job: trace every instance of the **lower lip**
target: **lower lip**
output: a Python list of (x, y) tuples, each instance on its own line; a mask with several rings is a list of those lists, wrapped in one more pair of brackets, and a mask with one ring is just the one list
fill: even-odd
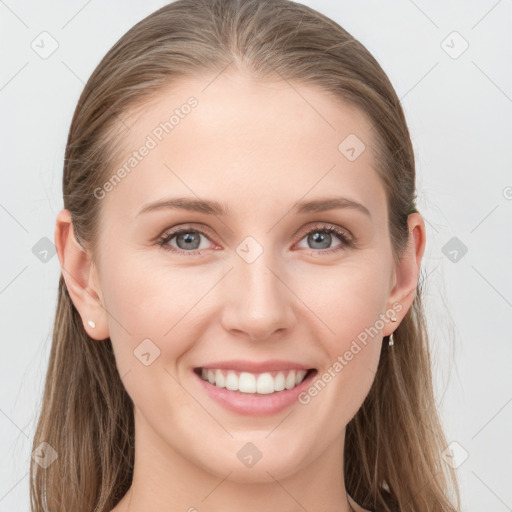
[(216, 401), (227, 409), (235, 413), (253, 416), (262, 416), (275, 414), (280, 412), (288, 407), (298, 400), (298, 395), (309, 387), (313, 377), (317, 372), (313, 371), (297, 386), (291, 389), (267, 394), (245, 393), (237, 391), (230, 391), (224, 388), (218, 387), (202, 379), (197, 373), (192, 371), (209, 397)]

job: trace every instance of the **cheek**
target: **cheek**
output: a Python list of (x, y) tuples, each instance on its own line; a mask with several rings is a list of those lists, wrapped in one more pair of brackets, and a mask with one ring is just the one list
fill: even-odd
[(369, 338), (376, 337), (375, 330), (370, 328), (377, 326), (377, 332), (383, 328), (378, 316), (385, 312), (388, 289), (386, 277), (388, 273), (383, 263), (369, 258), (355, 258), (340, 262), (338, 266), (300, 272), (294, 279), (293, 289), (309, 308), (308, 317), (314, 319), (316, 325), (320, 327), (322, 335), (322, 343), (332, 357), (336, 356), (347, 347), (354, 338), (364, 339), (364, 333), (371, 331)]
[(146, 254), (132, 257), (111, 257), (104, 267), (102, 282), (102, 291), (108, 315), (110, 335), (120, 370), (131, 367), (134, 362), (134, 353), (141, 343), (145, 343), (151, 353), (152, 345), (146, 340), (152, 340), (154, 353), (159, 353), (160, 362), (165, 361), (173, 366), (176, 359), (188, 349), (199, 323), (193, 320), (200, 312), (201, 306), (199, 302), (217, 280), (218, 276), (187, 269), (173, 268), (166, 266), (164, 260), (155, 263), (154, 258)]
[(118, 370), (126, 390), (136, 406), (147, 417), (156, 421), (156, 410), (161, 418), (157, 421), (170, 422), (174, 410), (186, 411), (191, 407), (190, 398), (175, 379), (180, 379), (179, 366), (182, 357), (199, 337), (196, 331), (198, 322), (194, 322), (194, 306), (207, 291), (207, 281), (192, 272), (186, 272), (147, 264), (148, 258), (127, 258), (115, 258), (115, 264), (105, 266), (102, 290), (108, 314), (110, 336)]
[[(335, 411), (334, 415), (338, 416), (336, 425), (345, 423), (357, 412), (371, 386), (377, 370), (382, 346), (381, 332), (384, 324), (381, 316), (385, 311), (387, 292), (386, 269), (383, 263), (376, 260), (365, 259), (365, 261), (349, 262), (336, 268), (330, 267), (328, 273), (323, 268), (321, 276), (318, 271), (302, 280), (300, 290), (304, 301), (314, 314), (313, 318), (319, 327), (314, 336), (324, 354), (325, 366), (319, 370), (316, 382), (320, 381), (315, 389), (311, 388), (311, 401), (323, 410), (323, 404), (332, 404), (326, 410)], [(307, 395), (303, 403), (309, 402)], [(344, 404), (341, 408), (335, 404)], [(317, 316), (322, 322), (316, 321)]]

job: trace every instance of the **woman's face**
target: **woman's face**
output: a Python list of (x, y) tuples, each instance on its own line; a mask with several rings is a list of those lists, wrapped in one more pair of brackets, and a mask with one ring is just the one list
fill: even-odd
[[(222, 478), (243, 482), (284, 478), (322, 458), (338, 460), (343, 449), (344, 429), (363, 402), (373, 382), (384, 337), (397, 327), (390, 320), (394, 312), (399, 322), (410, 304), (402, 302), (390, 245), (386, 199), (370, 147), (370, 123), (361, 113), (313, 87), (282, 82), (263, 83), (238, 75), (223, 73), (216, 78), (190, 79), (168, 89), (125, 120), (124, 156), (112, 173), (112, 182), (96, 192), (102, 207), (97, 274), (98, 292), (106, 312), (104, 317), (122, 380), (135, 406), (137, 464), (163, 466), (178, 459)], [(310, 368), (304, 383), (292, 388)]]

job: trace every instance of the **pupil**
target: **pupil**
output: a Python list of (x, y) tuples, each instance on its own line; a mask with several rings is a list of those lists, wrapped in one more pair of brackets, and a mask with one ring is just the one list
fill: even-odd
[(183, 234), (178, 236), (177, 241), (179, 247), (179, 241), (184, 241), (186, 246), (187, 245), (189, 246), (186, 248), (197, 248), (198, 237), (197, 236), (190, 233), (185, 233)]
[(327, 248), (329, 247), (330, 237), (331, 235), (327, 233), (322, 234), (317, 232), (316, 234), (312, 235), (313, 240), (316, 244), (316, 242), (322, 243), (323, 241), (323, 245), (319, 248)]

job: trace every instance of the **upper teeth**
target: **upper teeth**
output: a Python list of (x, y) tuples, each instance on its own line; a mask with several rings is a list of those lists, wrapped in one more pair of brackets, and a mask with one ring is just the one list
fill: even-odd
[(274, 376), (269, 372), (259, 374), (255, 374), (247, 372), (237, 372), (230, 370), (229, 371), (217, 369), (203, 369), (201, 373), (203, 379), (218, 387), (225, 388), (231, 391), (239, 391), (243, 393), (251, 393), (268, 394), (286, 389), (291, 389), (302, 382), (307, 372), (306, 370), (289, 370), (277, 372), (272, 372), (276, 375)]

